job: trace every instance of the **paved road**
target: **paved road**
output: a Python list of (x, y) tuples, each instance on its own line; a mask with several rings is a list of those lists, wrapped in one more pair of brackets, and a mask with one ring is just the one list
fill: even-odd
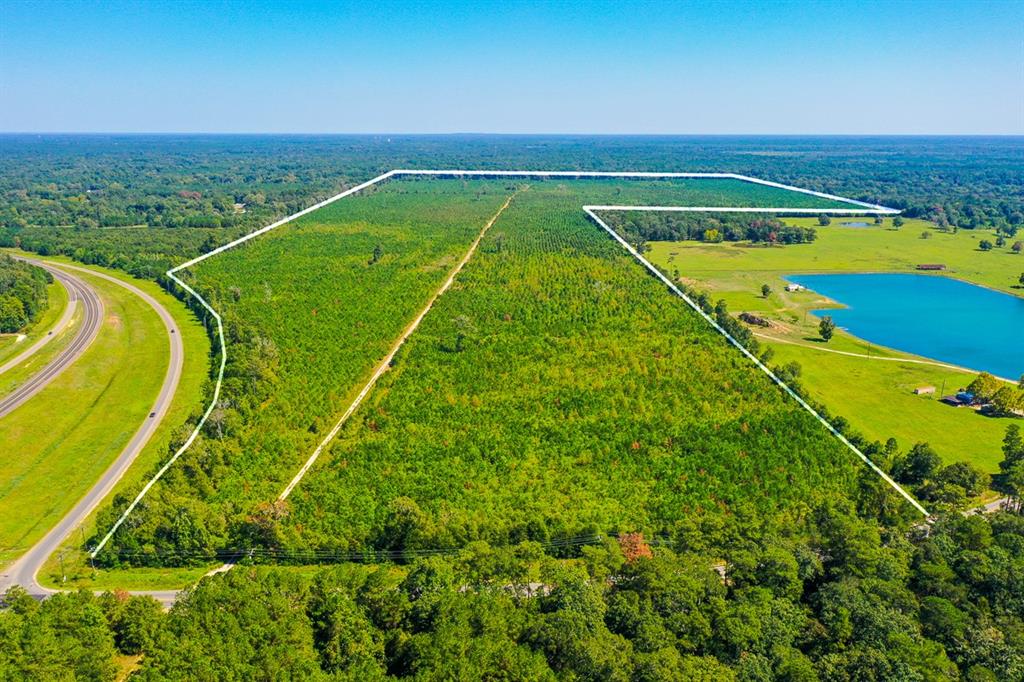
[[(72, 342), (56, 356), (53, 360), (6, 396), (0, 398), (0, 419), (17, 408), (45, 387), (73, 363), (89, 346), (96, 337), (103, 320), (103, 305), (95, 290), (81, 279), (48, 264), (30, 259), (22, 259), (46, 269), (66, 287), (69, 293), (69, 311), (74, 303), (81, 305), (83, 312), (83, 319), (81, 327)], [(10, 362), (4, 365), (0, 370), (8, 370), (10, 365), (19, 363), (34, 352), (52, 336), (48, 334), (42, 340)], [(66, 310), (65, 317), (70, 314)]]
[(18, 355), (8, 361), (0, 367), (0, 375), (19, 365), (37, 352), (48, 343), (54, 339), (61, 330), (65, 329), (72, 319), (76, 307), (76, 301), (72, 300), (73, 294), (69, 285), (63, 275), (54, 277), (65, 289), (68, 295), (68, 301), (60, 319), (48, 329), (46, 333)]
[[(105, 274), (76, 266), (60, 263), (59, 269), (84, 272), (107, 280), (127, 289), (150, 305), (160, 317), (167, 331), (170, 349), (170, 360), (159, 394), (143, 422), (117, 458), (88, 492), (64, 517), (53, 529), (25, 554), (0, 574), (0, 595), (13, 585), (20, 585), (34, 596), (43, 597), (56, 592), (37, 583), (37, 574), (49, 556), (56, 551), (67, 536), (84, 521), (114, 487), (147, 443), (168, 409), (177, 387), (181, 375), (184, 353), (180, 335), (172, 317), (160, 303), (147, 293), (129, 283)], [(154, 592), (149, 594), (166, 603), (173, 600), (174, 592)], [(45, 264), (48, 269), (56, 266)]]

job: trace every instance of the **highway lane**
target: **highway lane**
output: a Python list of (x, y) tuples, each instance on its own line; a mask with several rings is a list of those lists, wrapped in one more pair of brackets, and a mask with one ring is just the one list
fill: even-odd
[[(37, 574), (50, 555), (56, 551), (68, 535), (83, 522), (111, 491), (146, 445), (168, 410), (180, 380), (184, 357), (183, 345), (175, 323), (169, 312), (153, 297), (132, 284), (98, 271), (61, 263), (59, 269), (84, 272), (117, 284), (144, 300), (160, 317), (167, 332), (169, 347), (169, 362), (160, 391), (143, 421), (117, 458), (87, 493), (41, 540), (0, 575), (0, 595), (13, 585), (21, 585), (33, 596), (44, 597), (56, 592), (37, 583)], [(153, 596), (166, 603), (172, 600), (174, 592), (153, 592)], [(131, 371), (130, 365), (124, 370)]]
[(0, 375), (12, 369), (28, 359), (56, 337), (56, 335), (70, 323), (76, 308), (76, 301), (72, 300), (72, 292), (70, 286), (63, 275), (59, 276), (53, 276), (67, 292), (68, 300), (60, 319), (48, 329), (46, 334), (37, 340), (21, 353), (0, 366)]
[[(83, 313), (82, 325), (72, 342), (56, 356), (53, 360), (23, 383), (18, 386), (9, 394), (0, 398), (0, 419), (10, 413), (44, 388), (73, 363), (89, 346), (96, 337), (103, 320), (103, 304), (93, 288), (79, 278), (48, 264), (31, 259), (20, 258), (47, 270), (65, 286), (69, 293), (69, 308), (74, 304), (81, 306)], [(24, 353), (15, 360), (22, 361)], [(28, 350), (33, 352), (39, 348), (34, 347)], [(8, 369), (9, 363), (4, 365), (4, 370)]]

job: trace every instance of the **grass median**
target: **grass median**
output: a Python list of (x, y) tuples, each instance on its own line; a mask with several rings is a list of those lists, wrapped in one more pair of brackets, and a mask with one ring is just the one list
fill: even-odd
[[(81, 498), (118, 454), (147, 415), (163, 381), (169, 359), (166, 332), (157, 314), (147, 303), (128, 290), (106, 280), (79, 272), (98, 292), (105, 304), (103, 325), (94, 343), (71, 367), (36, 396), (0, 422), (0, 440), (9, 445), (0, 454), (0, 562), (10, 562), (40, 538)], [(154, 283), (135, 280), (120, 273), (104, 270), (108, 274), (126, 280), (157, 298), (174, 316), (185, 347), (185, 364), (178, 391), (162, 424), (115, 490), (144, 476), (165, 454), (172, 439), (192, 413), (201, 408), (209, 364), (209, 343), (200, 322), (180, 303)], [(85, 529), (74, 532), (68, 544), (79, 542)], [(44, 571), (39, 578), (47, 583)]]

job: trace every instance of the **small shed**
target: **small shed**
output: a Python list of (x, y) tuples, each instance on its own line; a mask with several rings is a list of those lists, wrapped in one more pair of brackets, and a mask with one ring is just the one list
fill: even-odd
[(930, 395), (935, 394), (936, 390), (935, 386), (923, 386), (914, 389), (913, 393), (916, 395)]
[(785, 290), (788, 292), (793, 292), (804, 291), (805, 287), (801, 285), (792, 283), (786, 285)]

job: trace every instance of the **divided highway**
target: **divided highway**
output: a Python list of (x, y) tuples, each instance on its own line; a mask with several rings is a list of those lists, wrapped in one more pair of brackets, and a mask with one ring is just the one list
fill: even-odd
[[(100, 328), (103, 318), (103, 305), (95, 290), (81, 279), (48, 264), (31, 259), (21, 259), (48, 270), (69, 292), (69, 310), (76, 302), (82, 307), (83, 313), (82, 325), (72, 342), (49, 363), (8, 395), (0, 398), (0, 418), (6, 416), (41, 390), (73, 363), (89, 346), (95, 338)], [(52, 337), (48, 335), (0, 369), (5, 371), (25, 360), (45, 344)]]
[[(153, 297), (130, 283), (100, 272), (62, 263), (58, 267), (29, 259), (25, 259), (72, 279), (78, 279), (67, 274), (66, 270), (83, 272), (109, 281), (128, 290), (146, 302), (160, 317), (167, 332), (170, 354), (170, 358), (162, 386), (154, 403), (144, 420), (117, 458), (88, 492), (37, 544), (0, 574), (0, 595), (13, 585), (21, 585), (33, 596), (42, 597), (56, 592), (37, 583), (37, 574), (50, 555), (58, 549), (66, 537), (86, 519), (118, 482), (148, 442), (168, 410), (180, 380), (184, 358), (183, 345), (175, 323), (169, 312)], [(165, 595), (155, 593), (158, 598)]]

